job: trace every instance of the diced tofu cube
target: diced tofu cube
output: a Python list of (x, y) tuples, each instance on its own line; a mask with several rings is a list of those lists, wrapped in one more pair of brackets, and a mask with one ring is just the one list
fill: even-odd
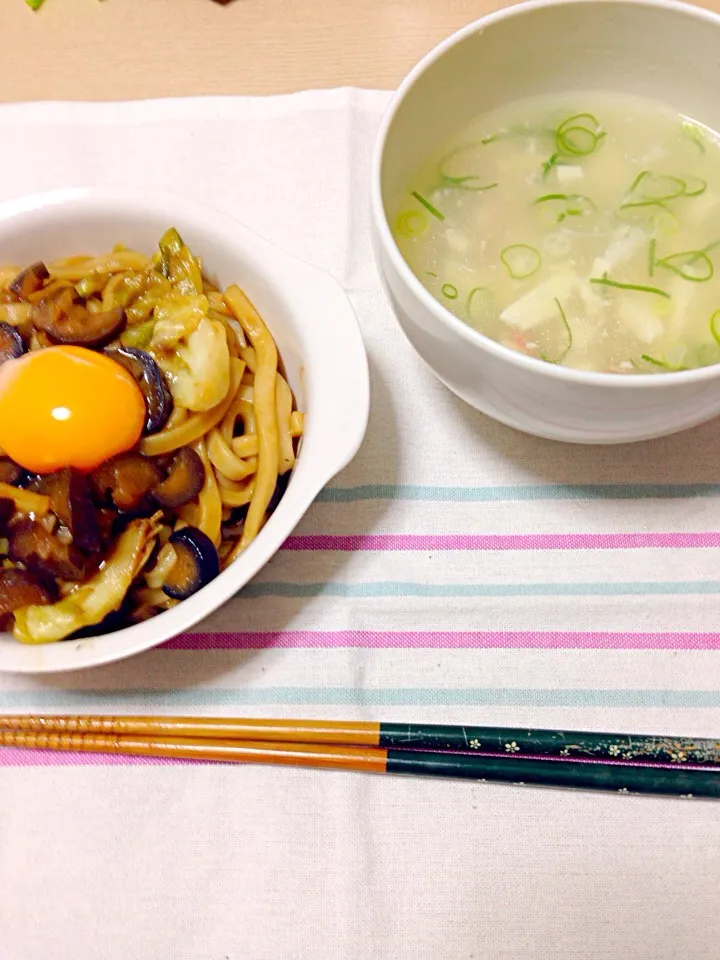
[(444, 237), (449, 246), (456, 252), (464, 255), (467, 251), (470, 243), (468, 235), (459, 230), (451, 228), (446, 228), (444, 232)]
[(639, 340), (644, 343), (650, 344), (663, 334), (663, 323), (648, 303), (642, 303), (643, 297), (639, 295), (625, 297), (618, 298), (615, 308), (618, 315), (628, 331)]
[(570, 165), (563, 164), (556, 166), (557, 179), (562, 185), (566, 185), (584, 179), (584, 172), (581, 166), (577, 165)]
[(605, 274), (609, 273), (612, 268), (612, 264), (610, 260), (602, 257), (598, 257), (594, 259), (591, 272), (591, 276), (595, 278), (602, 278)]
[(612, 270), (627, 262), (645, 245), (650, 241), (644, 230), (634, 227), (624, 226), (617, 231), (614, 238), (603, 255), (603, 259), (609, 262)]
[(505, 322), (514, 326), (520, 330), (528, 330), (550, 320), (558, 314), (557, 299), (561, 304), (570, 296), (578, 279), (573, 271), (561, 271), (550, 277), (529, 291), (502, 311), (499, 317)]

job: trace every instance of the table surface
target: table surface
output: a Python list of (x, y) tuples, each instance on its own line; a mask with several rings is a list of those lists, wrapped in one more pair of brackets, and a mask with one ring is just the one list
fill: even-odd
[(408, 68), (438, 41), (462, 25), (502, 5), (494, 0), (325, 0), (237, 0), (224, 7), (206, 0), (48, 0), (36, 15), (20, 0), (1, 0), (0, 29), (4, 40), (0, 68), (0, 101), (40, 99), (82, 99), (105, 100), (210, 94), (272, 94), (307, 88), (345, 85), (386, 88), (395, 87)]
[(500, 5), (493, 0), (370, 0), (236, 0), (225, 7), (206, 0), (48, 0), (36, 15), (20, 0), (2, 0), (1, 29), (4, 41), (0, 69), (0, 100), (53, 99), (121, 99), (210, 94), (275, 94), (305, 88), (345, 85), (388, 88), (395, 86), (406, 71), (424, 52), (453, 30)]
[[(492, 0), (314, 0), (235, 0), (225, 7), (207, 0), (48, 0), (40, 12), (33, 14), (22, 0), (2, 0), (0, 19), (4, 50), (0, 62), (0, 101), (41, 100), (116, 100), (208, 94), (268, 95), (302, 89), (341, 86), (393, 88), (422, 54), (459, 27), (506, 4)], [(707, 0), (699, 5), (720, 11), (720, 0)]]

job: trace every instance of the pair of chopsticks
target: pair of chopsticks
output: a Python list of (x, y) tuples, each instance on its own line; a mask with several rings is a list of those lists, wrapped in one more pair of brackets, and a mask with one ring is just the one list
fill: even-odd
[(129, 716), (0, 716), (0, 746), (208, 761), (274, 764), (457, 778), (642, 794), (720, 798), (720, 740), (607, 733), (569, 732), (515, 728), (338, 721)]

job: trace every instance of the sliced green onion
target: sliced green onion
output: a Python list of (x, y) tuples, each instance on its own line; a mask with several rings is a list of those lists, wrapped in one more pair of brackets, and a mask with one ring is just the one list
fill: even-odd
[(449, 283), (446, 283), (442, 285), (441, 291), (444, 296), (449, 299), (457, 299), (458, 295), (458, 289), (454, 285)]
[[(703, 194), (707, 188), (707, 182), (701, 178), (691, 175), (686, 182), (686, 188), (684, 194), (687, 197), (695, 197)], [(694, 181), (694, 184), (687, 181)], [(692, 189), (688, 188), (692, 185)]]
[(75, 289), (80, 296), (86, 299), (97, 293), (101, 292), (107, 282), (107, 274), (91, 274), (85, 277), (75, 285)]
[(657, 359), (646, 354), (642, 354), (641, 359), (655, 366), (666, 370), (670, 372), (680, 372), (685, 371), (689, 368), (684, 367), (674, 366), (664, 361)]
[(141, 323), (126, 327), (120, 337), (121, 343), (125, 346), (145, 350), (149, 344), (152, 338), (156, 321), (154, 317)]
[(496, 308), (495, 299), (491, 291), (485, 287), (475, 287), (469, 292), (466, 303), (466, 310), (470, 323), (478, 330), (483, 325), (497, 313)]
[(484, 184), (474, 184), (470, 182), (479, 179), (476, 175), (469, 175), (456, 178), (444, 177), (442, 186), (446, 188), (480, 192), (492, 189), (498, 186), (499, 182), (495, 182)]
[[(662, 202), (674, 199), (684, 194), (687, 187), (686, 181), (678, 177), (667, 175), (655, 175), (648, 171), (643, 171), (629, 191), (630, 196), (637, 191), (641, 200), (653, 202)], [(642, 191), (638, 190), (642, 184)]]
[[(705, 252), (701, 250), (680, 252), (661, 259), (656, 260), (656, 265), (669, 270), (686, 280), (694, 282), (707, 282), (713, 277), (714, 273), (713, 263)], [(702, 270), (700, 274), (689, 272), (688, 268), (699, 262)]]
[[(662, 235), (670, 235), (676, 232), (679, 227), (679, 219), (670, 208), (660, 201), (641, 201), (624, 203), (618, 208), (617, 217), (624, 222), (641, 222)], [(643, 212), (647, 215), (642, 217)]]
[(472, 172), (464, 173), (456, 173), (448, 171), (448, 165), (453, 159), (471, 151), (487, 145), (502, 136), (498, 134), (492, 137), (462, 145), (452, 151), (441, 160), (438, 167), (443, 187), (472, 191), (482, 191), (491, 189), (498, 186), (498, 182), (477, 183), (480, 179), (480, 175)]
[(437, 279), (438, 277), (439, 276), (435, 273), (430, 271), (427, 271), (427, 275)]
[(594, 115), (587, 113), (582, 113), (567, 118), (558, 126), (555, 132), (555, 137), (558, 153), (574, 156), (585, 156), (593, 153), (601, 140), (606, 134), (602, 131), (598, 120)]
[(557, 298), (554, 298), (561, 316), (564, 325), (568, 334), (568, 344), (565, 350), (556, 363), (561, 363), (565, 358), (572, 347), (573, 341), (572, 331), (569, 324), (564, 310), (560, 302)]
[(642, 181), (646, 177), (650, 175), (650, 171), (644, 170), (639, 173), (629, 188), (628, 195), (631, 195)]
[(426, 215), (419, 211), (405, 211), (399, 215), (396, 221), (396, 231), (405, 237), (411, 238), (422, 235), (428, 227), (429, 223)]
[(648, 206), (658, 203), (664, 203), (684, 196), (689, 198), (699, 196), (704, 193), (707, 188), (707, 182), (701, 178), (693, 175), (687, 179), (669, 175), (655, 175), (647, 170), (640, 172), (633, 182), (620, 209), (632, 207)]
[(440, 221), (444, 221), (447, 217), (442, 213), (420, 194), (412, 190), (411, 195), (420, 203), (435, 217)]
[(645, 292), (661, 296), (670, 300), (670, 294), (660, 288), (638, 284), (624, 283), (605, 277), (600, 278), (590, 278), (589, 282), (593, 284), (602, 285), (614, 288), (623, 289), (639, 292)]
[(650, 356), (646, 354), (642, 354), (641, 359), (647, 362), (659, 367), (666, 368), (667, 364), (664, 362)]
[(500, 255), (500, 259), (513, 279), (524, 279), (534, 274), (540, 268), (542, 261), (540, 252), (534, 247), (524, 244), (513, 244), (504, 248)]
[(545, 180), (553, 168), (553, 167), (557, 165), (559, 158), (559, 154), (555, 151), (542, 165), (542, 176)]
[(693, 257), (688, 260), (688, 265), (692, 265), (700, 255), (708, 255), (712, 251), (718, 247), (720, 247), (720, 239), (712, 242), (707, 245), (701, 250), (696, 252)]
[(654, 274), (655, 261), (655, 257), (656, 241), (654, 238), (650, 240), (649, 247), (649, 254), (648, 273), (651, 278)]
[(661, 200), (657, 199), (646, 199), (635, 201), (628, 201), (621, 204), (619, 209), (623, 210), (637, 208), (652, 207), (657, 206), (662, 207), (665, 200), (670, 199), (674, 199), (674, 197), (667, 198), (666, 197)]
[(710, 319), (710, 330), (713, 337), (716, 342), (720, 345), (720, 332), (718, 329), (718, 323), (720, 323), (720, 310), (716, 310), (712, 315)]
[(706, 154), (706, 148), (705, 143), (706, 137), (704, 129), (699, 125), (691, 121), (685, 120), (682, 125), (682, 134), (694, 144), (702, 154)]
[(596, 211), (596, 207), (592, 200), (586, 196), (577, 194), (568, 194), (555, 193), (551, 194), (547, 194), (537, 198), (534, 202), (535, 205), (547, 204), (552, 203), (556, 204), (561, 203), (562, 207), (553, 211), (555, 214), (555, 223), (560, 223), (568, 217), (586, 215)]

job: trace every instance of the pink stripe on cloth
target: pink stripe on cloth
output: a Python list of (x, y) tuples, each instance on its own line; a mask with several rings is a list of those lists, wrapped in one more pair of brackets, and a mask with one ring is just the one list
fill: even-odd
[(242, 650), (274, 648), (279, 649), (321, 649), (344, 648), (375, 649), (591, 649), (640, 650), (645, 649), (720, 650), (720, 633), (664, 632), (618, 632), (602, 631), (584, 632), (562, 631), (482, 631), (474, 632), (416, 631), (298, 631), (273, 632), (189, 633), (179, 635), (163, 645), (166, 650)]
[(431, 535), (417, 534), (302, 535), (289, 537), (283, 545), (282, 550), (303, 551), (447, 551), (574, 550), (661, 548), (720, 548), (720, 532), (709, 532), (692, 533), (672, 532), (659, 533), (541, 534), (490, 534), (486, 535), (464, 534)]
[(192, 761), (181, 759), (161, 758), (112, 754), (72, 752), (10, 747), (1, 747), (0, 752), (0, 767), (75, 766), (98, 766), (155, 765), (192, 763)]
[[(174, 759), (168, 758), (134, 756), (114, 754), (86, 753), (3, 747), (0, 751), (0, 768), (7, 767), (89, 766), (168, 765), (208, 763), (217, 763), (223, 761)], [(523, 754), (522, 759), (537, 760), (545, 760), (549, 763), (577, 762), (580, 758), (572, 757), (554, 757), (550, 760), (546, 756), (537, 754)], [(582, 763), (622, 766), (624, 761), (606, 759), (582, 758)], [(484, 751), (447, 751), (451, 753), (485, 757), (498, 756)], [(683, 764), (682, 770), (708, 770), (708, 765), (692, 764)], [(677, 764), (652, 763), (648, 765), (655, 768), (668, 769), (678, 769)], [(414, 752), (411, 747), (407, 752)]]

